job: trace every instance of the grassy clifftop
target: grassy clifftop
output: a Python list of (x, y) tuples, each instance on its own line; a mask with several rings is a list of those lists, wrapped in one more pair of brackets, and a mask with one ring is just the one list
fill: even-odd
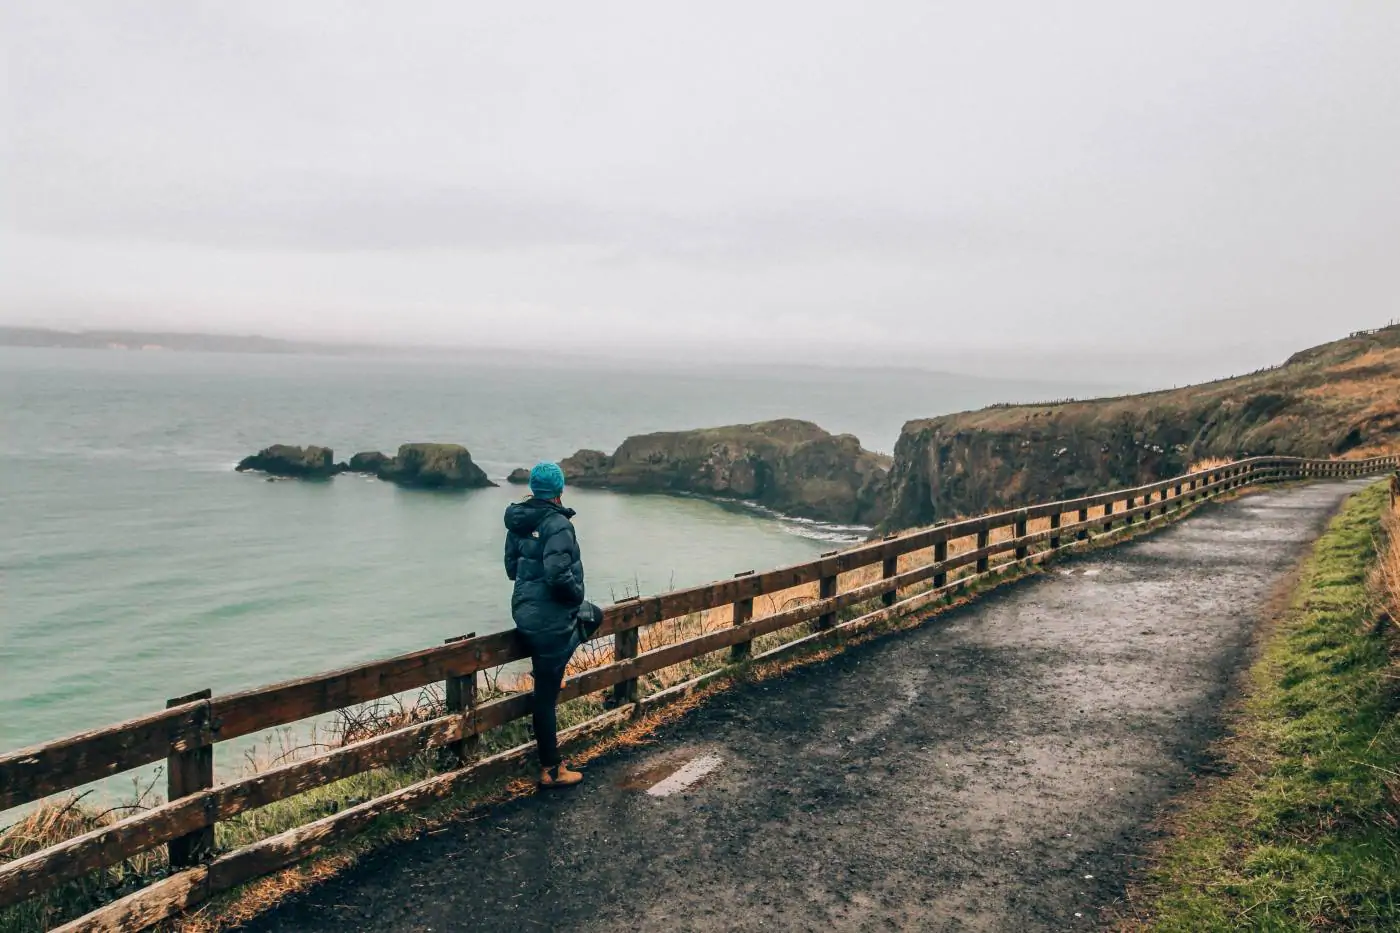
[(1206, 458), (1273, 454), (1318, 457), (1368, 454), (1400, 446), (1400, 326), (1392, 326), (1299, 352), (1280, 366), (1241, 377), (1168, 391), (1100, 400), (996, 407), (907, 423), (899, 439), (890, 476), (892, 506), (886, 525), (900, 527), (1169, 477)]

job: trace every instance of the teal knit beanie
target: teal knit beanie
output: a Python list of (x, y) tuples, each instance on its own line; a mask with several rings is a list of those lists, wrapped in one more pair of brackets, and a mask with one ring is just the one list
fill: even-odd
[(540, 462), (534, 466), (530, 472), (529, 481), (529, 487), (532, 495), (538, 498), (547, 500), (561, 497), (565, 484), (565, 475), (559, 466), (552, 462)]

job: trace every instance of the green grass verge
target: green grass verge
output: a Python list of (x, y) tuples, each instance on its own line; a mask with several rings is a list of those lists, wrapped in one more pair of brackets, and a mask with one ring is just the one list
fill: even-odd
[(1250, 672), (1247, 695), (1223, 747), (1227, 776), (1188, 802), (1143, 890), (1148, 904), (1129, 928), (1159, 931), (1295, 931), (1325, 929), (1400, 931), (1400, 674), (1391, 627), (1377, 624), (1379, 608), (1367, 580), (1376, 561), (1388, 492), (1379, 484), (1352, 497), (1318, 543), (1302, 572), (1293, 605)]

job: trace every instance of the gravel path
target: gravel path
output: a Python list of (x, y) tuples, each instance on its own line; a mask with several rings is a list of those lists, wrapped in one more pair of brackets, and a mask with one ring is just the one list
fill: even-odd
[(372, 929), (378, 931), (864, 931), (869, 930), (1024, 931), (1092, 929), (1121, 896), (1162, 805), (1202, 767), (1232, 675), (1247, 658), (1253, 628), (1309, 544), (1356, 482), (1269, 491), (1205, 509), (1189, 520), (1136, 542), (1062, 563), (920, 629), (887, 637), (777, 679), (733, 689), (661, 732), (655, 745), (600, 759), (576, 791), (529, 797), (498, 807), (479, 820), (378, 852), (351, 872), (258, 919), (249, 929), (263, 931)]

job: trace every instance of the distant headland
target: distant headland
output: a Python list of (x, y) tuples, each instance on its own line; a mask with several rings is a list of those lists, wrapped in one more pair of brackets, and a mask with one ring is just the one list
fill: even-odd
[(242, 335), (122, 330), (95, 330), (71, 331), (43, 328), (0, 326), (0, 346), (39, 348), (158, 352), (163, 351), (225, 353), (293, 354), (298, 353), (341, 354), (376, 351), (378, 347), (305, 343), (251, 335)]

